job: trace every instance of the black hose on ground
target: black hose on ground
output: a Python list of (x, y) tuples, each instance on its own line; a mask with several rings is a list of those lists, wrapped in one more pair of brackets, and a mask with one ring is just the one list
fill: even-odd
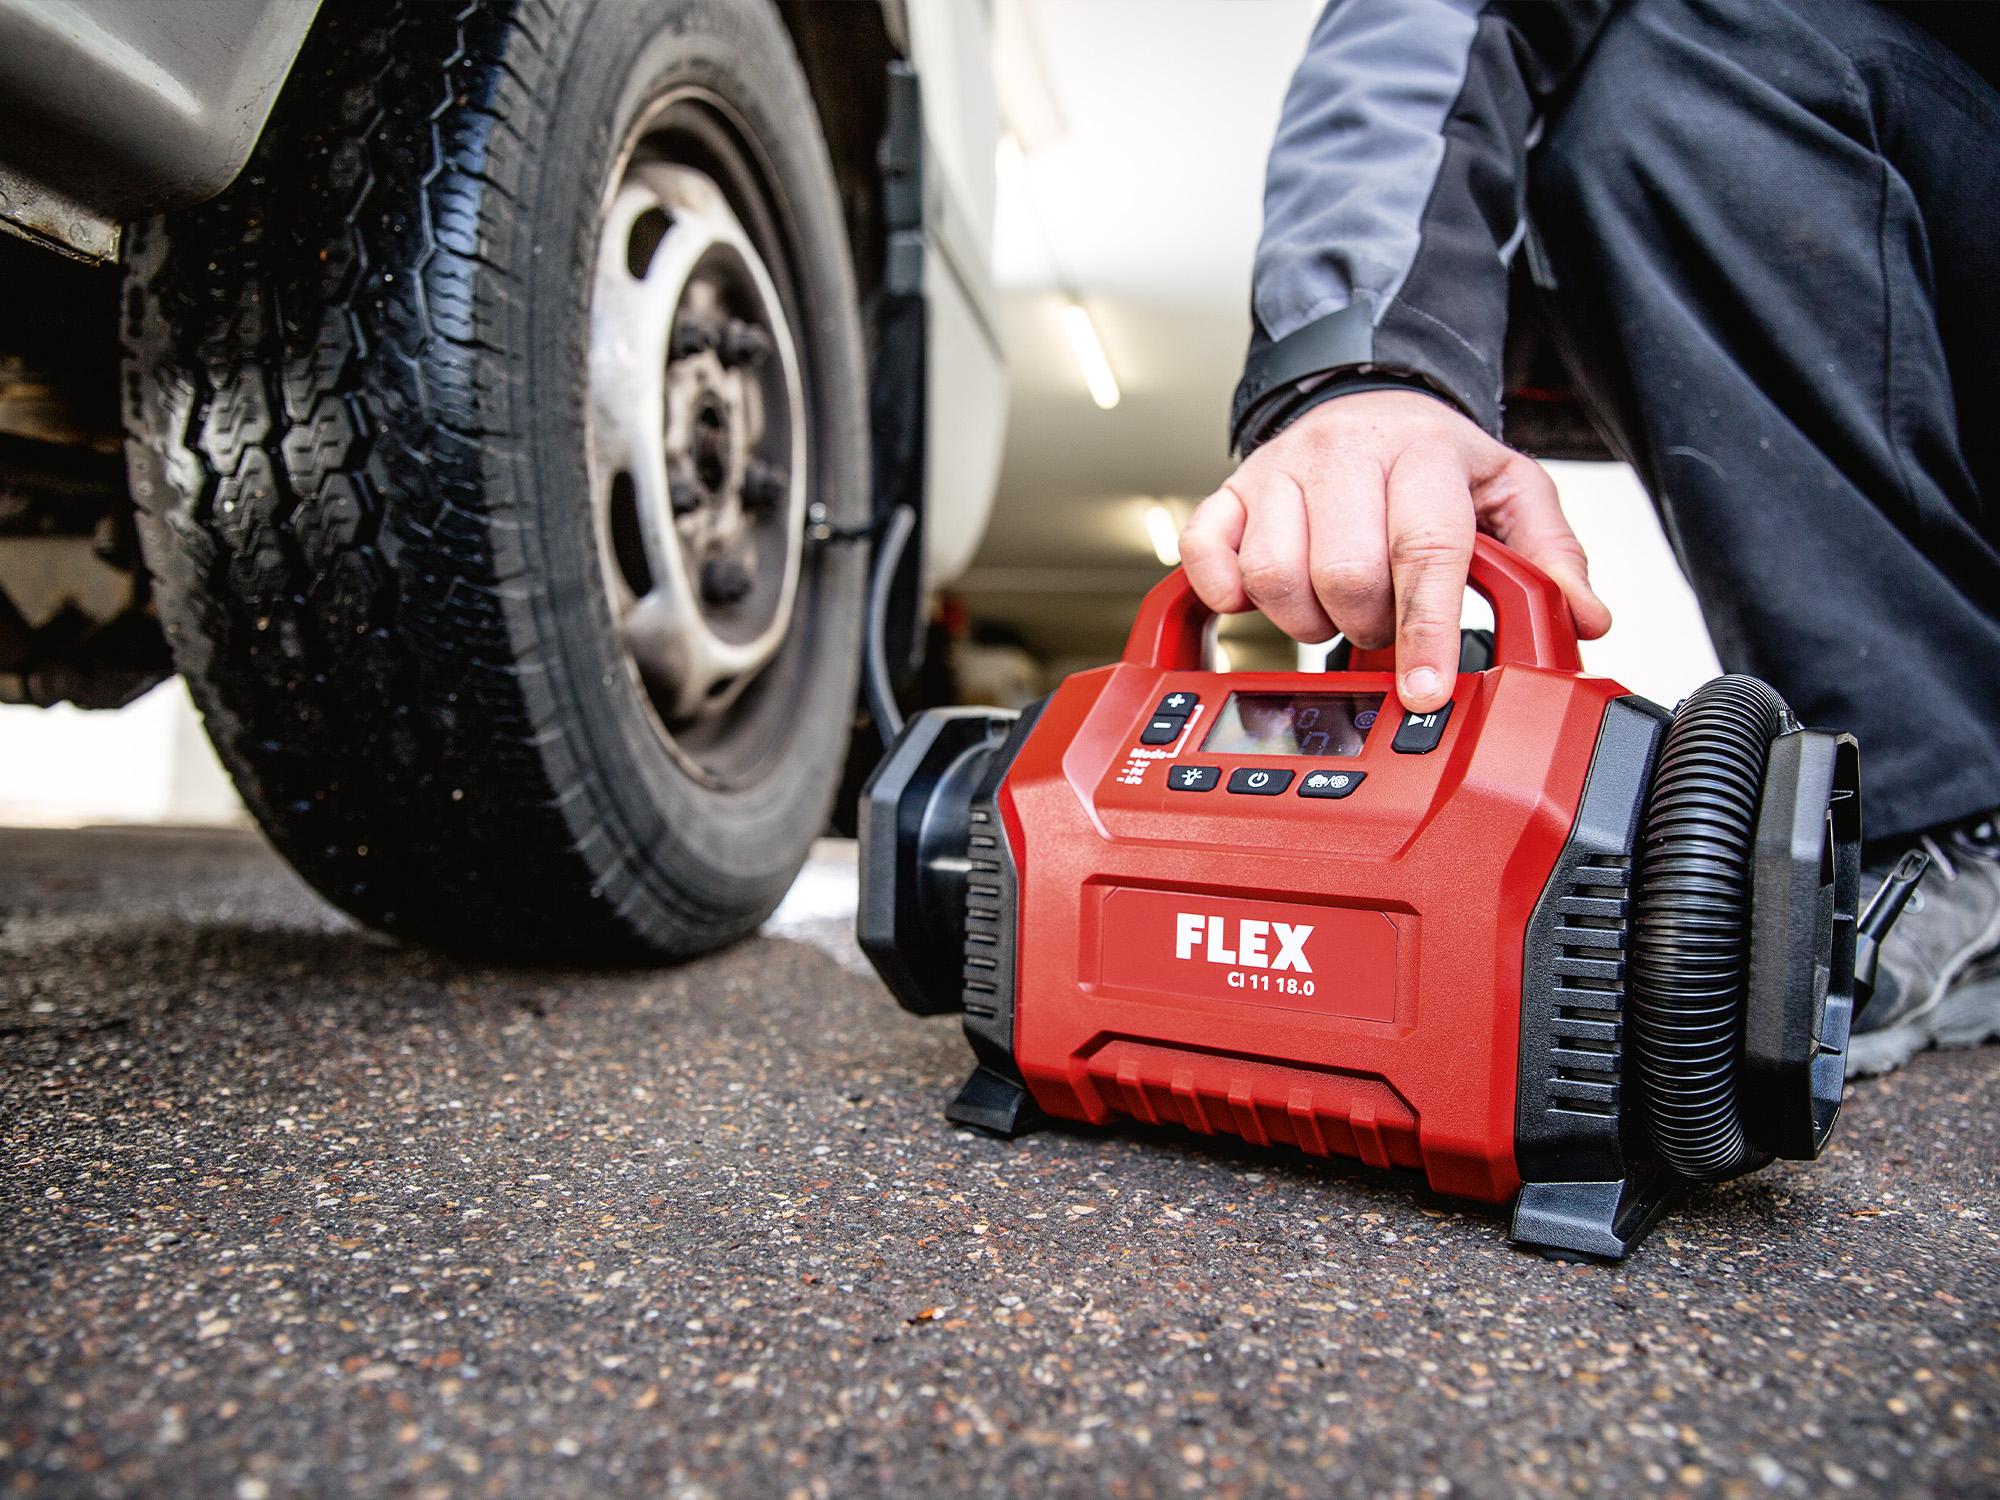
[(1666, 734), (1644, 822), (1636, 872), (1628, 967), (1629, 1023), (1640, 1091), (1655, 1148), (1672, 1169), (1693, 1180), (1722, 1180), (1753, 1169), (1770, 1159), (1745, 1136), (1740, 1098), (1745, 995), (1751, 931), (1749, 913), (1753, 844), (1769, 744), (1795, 725), (1781, 697), (1757, 678), (1729, 674), (1706, 683), (1681, 704)]

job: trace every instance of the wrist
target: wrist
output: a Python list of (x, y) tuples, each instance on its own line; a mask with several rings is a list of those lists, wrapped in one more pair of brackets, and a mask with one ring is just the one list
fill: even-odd
[(1303, 380), (1287, 391), (1277, 393), (1249, 414), (1241, 430), (1237, 456), (1239, 461), (1319, 407), (1348, 396), (1372, 392), (1407, 391), (1427, 397), (1471, 420), (1459, 402), (1417, 372), (1372, 366), (1356, 366)]

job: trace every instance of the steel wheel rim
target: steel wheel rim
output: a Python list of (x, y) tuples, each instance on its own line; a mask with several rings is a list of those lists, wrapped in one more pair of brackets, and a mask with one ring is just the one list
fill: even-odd
[(716, 179), (694, 165), (630, 152), (601, 221), (592, 291), (588, 357), (590, 494), (605, 601), (622, 652), (662, 737), (679, 755), (681, 738), (714, 738), (742, 695), (786, 646), (800, 592), (808, 482), (810, 418), (799, 350), (776, 283), (759, 249)]

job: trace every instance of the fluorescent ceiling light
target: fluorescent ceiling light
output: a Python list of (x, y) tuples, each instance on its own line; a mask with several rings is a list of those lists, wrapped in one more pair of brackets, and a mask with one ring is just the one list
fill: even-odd
[(1081, 304), (1072, 302), (1062, 309), (1063, 322), (1075, 357), (1093, 400), (1100, 409), (1110, 410), (1119, 404), (1121, 393), (1092, 320)]
[(1178, 543), (1179, 527), (1174, 515), (1164, 504), (1150, 504), (1145, 513), (1144, 524), (1153, 549), (1161, 565), (1167, 567), (1178, 566), (1181, 560)]

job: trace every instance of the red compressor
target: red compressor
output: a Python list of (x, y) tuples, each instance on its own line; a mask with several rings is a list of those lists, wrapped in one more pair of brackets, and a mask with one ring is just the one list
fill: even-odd
[(1801, 727), (1772, 688), (1744, 675), (1711, 680), (1671, 713), (1583, 670), (1568, 608), (1553, 582), (1514, 552), (1481, 537), (1469, 581), (1493, 606), (1494, 632), (1468, 632), (1450, 703), (1428, 715), (1400, 710), (1387, 652), (1336, 651), (1325, 673), (1218, 673), (1202, 667), (1210, 615), (1178, 570), (1147, 595), (1120, 663), (1075, 675), (1028, 712), (938, 709), (913, 718), (869, 782), (862, 807), (860, 943), (900, 1003), (919, 1014), (961, 1010), (977, 1066), (946, 1112), (952, 1120), (1010, 1136), (1054, 1118), (1096, 1124), (1121, 1116), (1422, 1172), (1436, 1191), (1513, 1207), (1512, 1239), (1554, 1252), (1618, 1259), (1633, 1247), (1686, 1184), (1820, 1154), (1842, 1101), (1849, 1024), (1872, 983), (1875, 946), (1922, 875), (1921, 855), (1907, 859), (1859, 918), (1861, 810), (1854, 738)]

